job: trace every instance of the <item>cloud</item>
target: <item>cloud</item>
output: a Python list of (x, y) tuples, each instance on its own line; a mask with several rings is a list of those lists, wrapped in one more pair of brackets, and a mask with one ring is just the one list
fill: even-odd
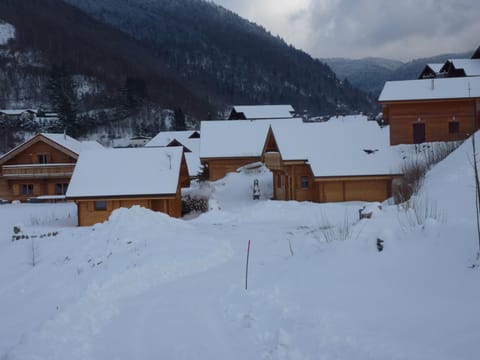
[(252, 0), (217, 0), (218, 3), (267, 28), (274, 34), (278, 34), (294, 45), (305, 50), (315, 57), (333, 57), (338, 56), (354, 58), (373, 56), (391, 57), (404, 60), (448, 52), (464, 51), (476, 48), (480, 43), (480, 23), (478, 19), (480, 4), (477, 0), (403, 0), (399, 1), (387, 0), (262, 0), (261, 2)]

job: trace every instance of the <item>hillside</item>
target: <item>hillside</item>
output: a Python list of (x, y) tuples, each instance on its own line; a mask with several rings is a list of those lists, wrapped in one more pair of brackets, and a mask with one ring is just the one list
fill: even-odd
[(332, 113), (339, 107), (348, 111), (357, 110), (371, 110), (373, 103), (362, 93), (339, 81), (329, 67), (305, 53), (287, 45), (282, 39), (273, 36), (264, 29), (213, 3), (201, 0), (178, 0), (172, 1), (128, 0), (67, 0), (96, 18), (134, 37), (166, 64), (169, 69), (191, 85), (196, 93), (205, 94), (219, 106), (227, 104), (251, 104), (290, 103), (300, 111), (306, 109), (313, 113)]
[[(478, 304), (480, 300), (479, 267), (472, 268), (478, 248), (476, 236), (475, 207), (470, 142), (466, 143), (429, 172), (419, 197), (408, 206), (365, 204), (356, 202), (323, 204), (271, 201), (271, 174), (263, 168), (254, 173), (233, 173), (218, 181), (189, 191), (210, 195), (210, 211), (195, 218), (175, 219), (137, 207), (115, 211), (108, 222), (87, 228), (75, 228), (75, 204), (0, 204), (0, 233), (5, 235), (0, 244), (0, 307), (3, 311), (0, 326), (0, 358), (8, 360), (59, 359), (260, 359), (421, 360), (470, 360), (476, 357), (480, 334)], [(14, 224), (26, 235), (57, 234), (49, 236), (9, 241)], [(254, 178), (261, 179), (261, 201), (251, 200), (251, 185)], [(247, 290), (244, 285), (247, 241), (252, 240)], [(364, 204), (374, 209), (372, 219), (358, 220), (358, 211)], [(376, 245), (377, 238), (384, 239), (384, 250), (378, 253)]]
[(450, 58), (471, 58), (472, 52), (444, 54), (426, 58), (417, 59), (407, 62), (403, 62), (395, 60), (379, 58), (350, 59), (340, 58), (329, 58), (321, 60), (329, 65), (340, 79), (348, 79), (353, 85), (377, 98), (383, 88), (386, 81), (395, 80), (405, 80), (416, 79), (427, 63), (441, 63)]
[[(166, 70), (164, 64), (136, 41), (127, 35), (95, 20), (76, 8), (66, 4), (59, 0), (7, 0), (0, 2), (0, 17), (17, 28), (15, 40), (8, 49), (6, 55), (13, 54), (13, 56), (5, 56), (0, 71), (6, 78), (32, 76), (32, 81), (24, 81), (15, 87), (15, 82), (9, 82), (9, 88), (2, 89), (9, 101), (14, 103), (20, 99), (28, 103), (28, 98), (15, 97), (15, 93), (26, 92), (30, 87), (32, 93), (44, 91), (45, 79), (54, 65), (65, 67), (71, 75), (80, 75), (93, 78), (107, 88), (101, 95), (107, 104), (94, 103), (89, 106), (117, 104), (109, 100), (124, 86), (128, 78), (143, 79), (150, 99), (162, 105), (171, 107), (182, 106), (195, 114), (207, 113), (209, 106), (208, 102), (198, 97), (170, 72)], [(17, 54), (32, 54), (36, 55), (37, 60), (19, 63)], [(32, 103), (37, 106), (39, 101), (47, 102), (45, 97), (38, 99), (34, 97)]]
[[(195, 120), (221, 115), (230, 104), (290, 103), (300, 111), (306, 109), (313, 114), (333, 113), (338, 109), (345, 112), (371, 110), (374, 104), (373, 100), (343, 81), (339, 81), (329, 67), (271, 35), (264, 29), (211, 2), (197, 0), (163, 1), (158, 2), (145, 0), (93, 1), (29, 0), (5, 0), (0, 3), (0, 20), (13, 25), (16, 30), (15, 40), (0, 46), (0, 107), (52, 107), (52, 102), (45, 90), (54, 67), (61, 68), (81, 95), (76, 97), (73, 106), (83, 118), (83, 128), (93, 129), (107, 122), (117, 121), (128, 116), (142, 120), (154, 111), (154, 118), (163, 120), (162, 109), (180, 109)], [(136, 126), (148, 133), (157, 131), (162, 127), (148, 119), (145, 126)], [(133, 122), (129, 120), (106, 128), (109, 134)], [(135, 107), (148, 103), (148, 108), (142, 110)]]

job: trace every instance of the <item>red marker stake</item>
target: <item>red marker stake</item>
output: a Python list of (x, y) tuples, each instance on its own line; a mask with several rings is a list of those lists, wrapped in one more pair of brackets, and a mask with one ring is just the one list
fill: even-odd
[(250, 240), (248, 241), (247, 254), (246, 266), (245, 281), (245, 288), (247, 291), (248, 285), (248, 270), (249, 262), (250, 246), (251, 242)]

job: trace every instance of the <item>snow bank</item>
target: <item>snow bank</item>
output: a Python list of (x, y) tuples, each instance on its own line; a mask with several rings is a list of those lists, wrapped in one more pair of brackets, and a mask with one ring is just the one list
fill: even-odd
[[(427, 174), (420, 196), (429, 197), (446, 215), (444, 221), (428, 215), (423, 222), (414, 224), (404, 221), (407, 212), (400, 206), (361, 202), (326, 204), (269, 201), (271, 174), (261, 167), (251, 174), (246, 168), (197, 190), (209, 194), (216, 209), (189, 221), (176, 219), (138, 207), (115, 210), (107, 222), (89, 228), (59, 227), (59, 235), (36, 243), (39, 261), (36, 267), (29, 265), (33, 245), (28, 241), (1, 241), (0, 258), (0, 309), (4, 309), (0, 325), (0, 358), (11, 359), (263, 359), (330, 359), (465, 360), (476, 358), (480, 334), (478, 305), (480, 301), (479, 270), (470, 268), (476, 251), (475, 219), (471, 211), (474, 197), (469, 159), (471, 152), (467, 142)], [(13, 209), (13, 205), (0, 206), (0, 235), (8, 224), (28, 220), (27, 206), (24, 220), (19, 211), (1, 211)], [(248, 286), (245, 290), (245, 259), (248, 239), (251, 243)], [(251, 199), (254, 178), (259, 178), (262, 196), (260, 200)], [(372, 218), (359, 220), (358, 210), (364, 207), (372, 212)], [(376, 250), (377, 238), (384, 241), (383, 252)], [(51, 205), (40, 204), (46, 219)], [(30, 224), (31, 230), (40, 230), (43, 225)]]

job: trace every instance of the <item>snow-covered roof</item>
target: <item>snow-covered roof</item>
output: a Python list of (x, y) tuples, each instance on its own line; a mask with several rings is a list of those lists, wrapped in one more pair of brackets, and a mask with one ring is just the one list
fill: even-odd
[(271, 127), (283, 161), (296, 160), (306, 160), (310, 165), (315, 177), (362, 176), (387, 175), (396, 174), (400, 172), (397, 165), (398, 161), (396, 154), (389, 145), (389, 129), (380, 127), (375, 121), (368, 121), (366, 116), (348, 116), (337, 118), (331, 118), (328, 122), (310, 123), (304, 123), (300, 125), (293, 125), (286, 123), (272, 123)]
[(251, 105), (249, 106), (233, 106), (233, 109), (238, 113), (243, 113), (247, 119), (268, 119), (291, 118), (295, 115), (295, 111), (291, 105)]
[(293, 119), (247, 120), (206, 121), (201, 121), (201, 131), (200, 154), (200, 158), (220, 158), (243, 157), (257, 157), (261, 156), (262, 151), (269, 128), (272, 123), (288, 123), (293, 125), (299, 125), (303, 122), (301, 118), (292, 118)]
[(43, 136), (69, 150), (79, 155), (82, 152), (87, 150), (104, 149), (102, 145), (95, 141), (80, 141), (73, 138), (69, 136), (64, 134), (54, 133), (42, 133)]
[(185, 157), (188, 169), (190, 176), (196, 176), (200, 172), (201, 168), (200, 155), (200, 137), (190, 137), (199, 131), (191, 130), (188, 131), (171, 131), (161, 132), (155, 136), (152, 140), (145, 145), (145, 147), (162, 147), (167, 146), (176, 140), (176, 141), (184, 146), (192, 152), (185, 152)]
[(456, 69), (463, 69), (465, 73), (466, 76), (480, 76), (480, 59), (451, 59), (447, 60), (450, 61)]
[(176, 140), (185, 145), (184, 142), (188, 140), (193, 135), (198, 131), (192, 130), (186, 131), (163, 131), (159, 133), (144, 146), (150, 147), (155, 146), (167, 146), (171, 141)]
[(86, 150), (95, 150), (105, 149), (102, 145), (95, 141), (79, 141), (69, 136), (64, 134), (54, 133), (42, 133), (34, 136), (30, 138), (24, 142), (1, 156), (0, 157), (0, 163), (5, 161), (10, 158), (13, 157), (16, 152), (25, 146), (36, 138), (42, 136), (71, 152), (77, 155)]
[(444, 64), (440, 63), (429, 63), (431, 64), (427, 64), (427, 65), (430, 69), (436, 73), (439, 73)]
[(36, 110), (26, 109), (0, 109), (0, 113), (11, 116), (19, 116), (24, 113), (27, 112), (37, 113), (36, 112)]
[(105, 197), (124, 196), (167, 195), (176, 193), (178, 184), (183, 151), (182, 147), (154, 147), (152, 148), (133, 148), (107, 149), (100, 151), (85, 151), (79, 157), (66, 194), (68, 198)]
[(425, 79), (401, 81), (387, 81), (379, 97), (379, 102), (390, 101), (415, 100), (457, 99), (466, 98), (480, 98), (480, 77), (459, 77), (457, 78), (447, 78)]

